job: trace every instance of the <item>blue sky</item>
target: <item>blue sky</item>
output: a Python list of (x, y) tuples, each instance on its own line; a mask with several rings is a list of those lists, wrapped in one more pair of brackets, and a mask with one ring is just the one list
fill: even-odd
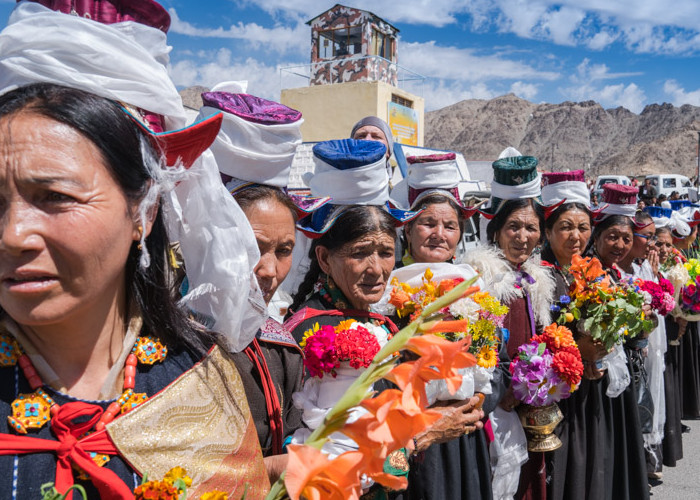
[[(534, 103), (595, 100), (607, 108), (623, 106), (639, 114), (648, 103), (700, 104), (700, 1), (696, 0), (507, 0), (359, 0), (343, 4), (369, 10), (399, 28), (398, 64), (427, 77), (421, 85), (412, 84), (407, 89), (424, 97), (429, 111), (469, 98), (488, 99), (511, 92)], [(201, 84), (208, 87), (225, 80), (248, 80), (248, 92), (279, 101), (280, 87), (302, 86), (302, 81), (280, 73), (280, 68), (310, 63), (310, 29), (305, 22), (333, 6), (336, 2), (311, 0), (161, 0), (161, 4), (171, 13), (172, 24), (168, 37), (171, 47), (171, 73), (178, 88)], [(0, 22), (5, 23), (15, 1), (0, 0)]]

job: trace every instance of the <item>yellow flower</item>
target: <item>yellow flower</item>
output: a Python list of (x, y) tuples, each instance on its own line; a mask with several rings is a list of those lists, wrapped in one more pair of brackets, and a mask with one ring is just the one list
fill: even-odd
[(228, 494), (224, 492), (217, 490), (213, 490), (215, 491), (207, 492), (200, 496), (200, 500), (228, 500)]
[(353, 324), (357, 323), (357, 321), (353, 319), (348, 319), (346, 320), (342, 320), (334, 329), (336, 333), (338, 333), (347, 330), (351, 328)]
[(497, 356), (495, 350), (485, 345), (476, 355), (477, 359), (477, 364), (482, 367), (486, 368), (490, 368), (496, 366), (497, 362)]
[(192, 478), (188, 477), (185, 469), (181, 467), (177, 466), (169, 470), (164, 477), (164, 481), (172, 486), (179, 478), (183, 481), (187, 487), (190, 487), (192, 483)]
[(424, 274), (426, 281), (431, 281), (434, 275), (432, 271), (428, 268), (427, 268)]
[(305, 331), (302, 339), (300, 343), (300, 347), (304, 348), (306, 345), (307, 339), (312, 336), (321, 329), (318, 323), (316, 323), (312, 328)]

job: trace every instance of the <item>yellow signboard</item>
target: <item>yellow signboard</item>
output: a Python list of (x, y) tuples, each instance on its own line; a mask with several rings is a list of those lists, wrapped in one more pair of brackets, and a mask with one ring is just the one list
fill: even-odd
[(414, 109), (392, 102), (388, 102), (388, 123), (395, 141), (407, 145), (418, 146), (418, 113)]

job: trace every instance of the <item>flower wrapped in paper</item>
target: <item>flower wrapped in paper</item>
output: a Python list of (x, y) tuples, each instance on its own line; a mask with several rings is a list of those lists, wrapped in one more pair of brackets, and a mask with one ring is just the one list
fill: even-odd
[(679, 317), (688, 321), (700, 321), (700, 260), (692, 258), (683, 263), (678, 263), (668, 271), (667, 277), (675, 289), (675, 306), (671, 313), (674, 317)]
[[(448, 390), (446, 382), (440, 379), (430, 382), (427, 389), (429, 400), (431, 404), (438, 400), (460, 400), (467, 399), (477, 393), (490, 394), (493, 373), (497, 365), (500, 340), (498, 330), (502, 325), (508, 309), (487, 292), (479, 291), (457, 301), (440, 311), (447, 320), (466, 320), (466, 329), (459, 331), (444, 331), (436, 334), (450, 341), (456, 341), (465, 339), (469, 340), (469, 352), (477, 358), (477, 365), (462, 370), (462, 383), (456, 392)], [(431, 264), (420, 263), (407, 266), (395, 271), (390, 279), (391, 287), (388, 291), (388, 299), (384, 298), (379, 304), (388, 304), (394, 307), (399, 317), (417, 317), (425, 307), (444, 295), (460, 283), (477, 275), (470, 266), (435, 263)]]

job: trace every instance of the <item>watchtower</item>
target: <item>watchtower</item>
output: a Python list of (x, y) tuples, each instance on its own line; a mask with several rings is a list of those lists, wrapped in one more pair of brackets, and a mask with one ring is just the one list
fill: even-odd
[(311, 142), (348, 137), (353, 125), (363, 117), (372, 115), (383, 119), (389, 124), (396, 143), (423, 146), (424, 99), (398, 87), (407, 80), (421, 81), (425, 78), (398, 65), (397, 28), (371, 12), (337, 4), (307, 22), (311, 29), (311, 45), (310, 64), (303, 67), (283, 68), (281, 73), (304, 77), (309, 85), (287, 89), (282, 85), (281, 102), (302, 112), (305, 121), (301, 128), (304, 142)]

